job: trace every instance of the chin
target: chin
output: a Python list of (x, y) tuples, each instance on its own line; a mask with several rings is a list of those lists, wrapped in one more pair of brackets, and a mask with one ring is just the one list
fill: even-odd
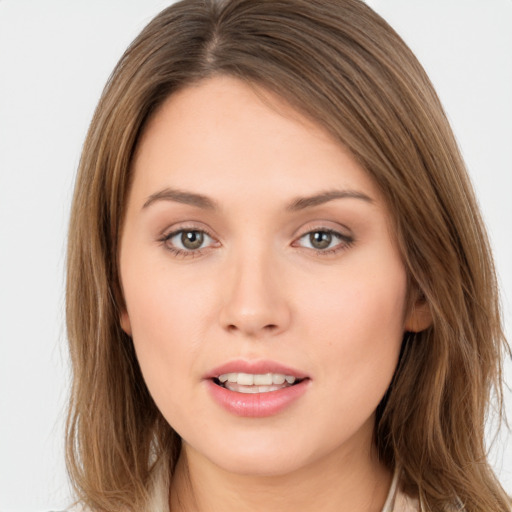
[(192, 448), (194, 452), (198, 453), (216, 466), (227, 472), (243, 476), (262, 477), (274, 477), (288, 475), (297, 471), (311, 464), (337, 448), (333, 446), (322, 446), (322, 440), (310, 436), (302, 435), (299, 431), (282, 433), (282, 431), (269, 429), (265, 434), (265, 429), (260, 429), (259, 433), (251, 428), (243, 433), (236, 433), (224, 432), (219, 436), (212, 436)]
[(270, 453), (264, 452), (256, 453), (252, 452), (250, 453), (238, 453), (231, 456), (224, 456), (213, 462), (227, 472), (243, 476), (258, 477), (275, 477), (287, 475), (297, 471), (307, 464), (303, 458), (303, 454), (298, 458), (296, 452), (294, 456), (287, 453)]

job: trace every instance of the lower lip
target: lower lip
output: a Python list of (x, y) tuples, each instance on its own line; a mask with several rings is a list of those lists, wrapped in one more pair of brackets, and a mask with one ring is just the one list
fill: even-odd
[(279, 390), (262, 393), (249, 394), (232, 391), (216, 384), (210, 379), (206, 381), (209, 391), (216, 402), (226, 410), (234, 415), (246, 417), (267, 417), (277, 414), (289, 406), (303, 395), (306, 391), (308, 387), (309, 379), (305, 379), (299, 383)]

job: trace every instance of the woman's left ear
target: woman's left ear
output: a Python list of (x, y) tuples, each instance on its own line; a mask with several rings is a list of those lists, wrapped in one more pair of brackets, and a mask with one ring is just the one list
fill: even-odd
[(121, 327), (125, 333), (129, 336), (132, 336), (132, 333), (131, 324), (128, 313), (126, 309), (125, 309), (121, 312), (120, 319), (120, 323)]
[(430, 308), (428, 302), (422, 294), (420, 296), (411, 307), (406, 317), (404, 325), (404, 330), (408, 332), (421, 332), (431, 326), (433, 320)]

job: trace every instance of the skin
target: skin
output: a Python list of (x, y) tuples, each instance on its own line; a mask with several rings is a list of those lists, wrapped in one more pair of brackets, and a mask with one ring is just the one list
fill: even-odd
[[(134, 178), (127, 205), (120, 250), (120, 272), (126, 307), (120, 318), (123, 329), (132, 337), (146, 384), (163, 415), (183, 439), (183, 449), (172, 483), (170, 497), (173, 511), (277, 510), (380, 511), (387, 494), (392, 474), (376, 459), (372, 439), (375, 411), (393, 376), (404, 331), (424, 328), (429, 321), (420, 304), (409, 315), (405, 310), (407, 285), (406, 272), (391, 228), (390, 215), (374, 183), (348, 152), (318, 125), (304, 118), (277, 97), (232, 78), (217, 76), (173, 94), (150, 120), (139, 143), (133, 165)], [(300, 370), (309, 376), (307, 392), (285, 409), (266, 418), (241, 418), (220, 407), (207, 392), (204, 376), (215, 367), (235, 359), (275, 361)], [(348, 191), (362, 197), (341, 197), (292, 211), (286, 207), (294, 200), (333, 190)], [(219, 205), (216, 210), (185, 203), (158, 194), (167, 188), (206, 196)], [(199, 251), (180, 245), (181, 233), (164, 241), (165, 236), (180, 230), (207, 232)], [(308, 234), (312, 232), (326, 238), (325, 230), (336, 231), (327, 248), (315, 249)]]

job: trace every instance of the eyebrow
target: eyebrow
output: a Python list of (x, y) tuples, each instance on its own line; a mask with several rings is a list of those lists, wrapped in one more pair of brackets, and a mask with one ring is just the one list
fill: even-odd
[[(207, 196), (201, 194), (168, 188), (162, 190), (150, 195), (144, 204), (143, 209), (147, 208), (154, 203), (160, 201), (171, 201), (198, 207), (202, 209), (215, 211), (220, 209), (218, 203)], [(291, 201), (285, 209), (292, 212), (299, 211), (326, 203), (336, 199), (344, 199), (349, 198), (362, 200), (372, 204), (374, 200), (362, 192), (351, 190), (330, 190), (310, 196), (297, 198)]]
[(336, 199), (344, 199), (349, 198), (362, 200), (371, 204), (375, 201), (364, 193), (352, 190), (331, 190), (323, 192), (311, 196), (298, 198), (292, 201), (286, 208), (289, 211), (298, 211), (323, 204)]
[(147, 208), (154, 203), (161, 200), (172, 201), (197, 207), (209, 210), (219, 210), (218, 205), (214, 200), (204, 195), (170, 188), (166, 188), (149, 196), (143, 206), (143, 209)]

